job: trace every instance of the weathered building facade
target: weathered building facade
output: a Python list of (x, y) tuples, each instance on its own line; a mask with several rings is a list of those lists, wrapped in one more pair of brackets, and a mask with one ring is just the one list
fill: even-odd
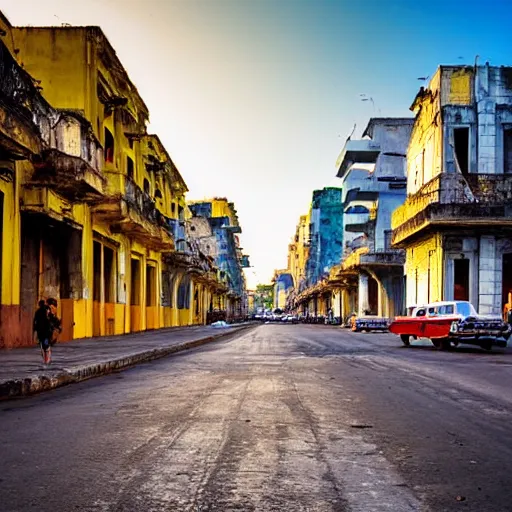
[[(332, 288), (327, 282), (332, 267), (339, 263), (341, 259), (343, 243), (343, 208), (341, 200), (342, 192), (341, 188), (331, 187), (326, 187), (322, 190), (314, 190), (310, 210), (306, 218), (309, 222), (306, 230), (302, 226), (302, 216), (298, 227), (295, 238), (299, 237), (299, 241), (292, 243), (290, 247), (299, 247), (298, 243), (302, 243), (301, 249), (304, 255), (304, 267), (299, 266), (292, 270), (292, 274), (298, 270), (304, 276), (295, 288), (295, 293), (290, 294), (294, 302), (290, 305), (291, 309), (311, 317), (326, 316), (332, 308)], [(295, 258), (300, 252), (289, 254), (289, 264), (293, 266), (294, 258), (300, 262), (302, 258)], [(305, 240), (301, 236), (308, 236)]]
[(125, 333), (168, 326), (204, 323), (210, 297), (219, 286), (213, 261), (196, 261), (180, 245), (187, 214), (185, 198), (186, 185), (158, 137), (147, 133), (148, 110), (101, 30), (95, 27), (14, 28), (0, 15), (1, 28), (8, 35), (0, 41), (0, 208), (1, 257), (0, 348), (31, 344), (31, 317), (40, 298), (58, 298), (63, 327), (61, 340)]
[[(212, 302), (212, 307), (220, 308), (224, 306), (226, 313), (226, 320), (233, 321), (247, 317), (247, 294), (245, 277), (243, 269), (250, 266), (248, 256), (243, 254), (240, 244), (239, 235), (242, 231), (234, 204), (225, 198), (215, 198), (211, 200), (189, 202), (189, 207), (193, 215), (191, 227), (190, 237), (197, 240), (201, 245), (202, 249), (213, 258), (219, 270), (220, 278), (226, 285), (226, 296), (224, 304)], [(221, 296), (217, 296), (217, 300), (221, 300)], [(201, 224), (202, 229), (198, 229)]]
[(512, 124), (512, 67), (485, 66), (440, 66), (426, 88), (421, 88), (411, 107), (416, 116), (407, 155), (407, 201), (392, 214), (392, 244), (406, 250), (407, 305), (439, 300), (465, 299), (471, 301), (479, 312), (485, 314), (501, 314), (512, 290)]
[(280, 270), (275, 270), (272, 282), (274, 286), (274, 296), (273, 305), (274, 309), (286, 310), (288, 304), (290, 295), (294, 288), (294, 283), (292, 273), (287, 269)]
[(342, 179), (344, 219), (344, 237), (345, 243), (341, 273), (346, 272), (347, 276), (356, 272), (358, 285), (354, 286), (353, 279), (347, 282), (352, 284), (343, 288), (341, 314), (344, 319), (353, 311), (359, 316), (392, 317), (402, 312), (404, 291), (403, 279), (404, 251), (391, 248), (391, 213), (404, 202), (406, 195), (406, 153), (414, 118), (371, 118), (363, 134), (363, 140), (347, 140), (337, 163), (338, 177)]

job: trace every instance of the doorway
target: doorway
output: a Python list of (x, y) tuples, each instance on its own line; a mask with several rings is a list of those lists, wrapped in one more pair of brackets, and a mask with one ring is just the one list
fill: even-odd
[(512, 296), (509, 301), (509, 296), (512, 292), (512, 253), (503, 254), (502, 261), (502, 306), (508, 303), (508, 310), (512, 309), (512, 303), (511, 305)]
[(98, 241), (93, 241), (93, 336), (101, 336), (101, 249), (101, 245)]
[(131, 258), (131, 270), (130, 303), (130, 318), (131, 332), (136, 332), (141, 330), (141, 303), (140, 299), (141, 287), (141, 265), (139, 259)]
[(460, 170), (463, 174), (467, 174), (469, 171), (469, 127), (462, 127), (460, 128), (454, 128), (453, 132), (454, 134), (454, 149), (456, 160), (458, 164)]
[(378, 315), (378, 283), (373, 277), (369, 276), (368, 281), (368, 309), (369, 307), (368, 315)]
[(454, 259), (454, 291), (453, 295), (455, 300), (469, 301), (469, 259)]

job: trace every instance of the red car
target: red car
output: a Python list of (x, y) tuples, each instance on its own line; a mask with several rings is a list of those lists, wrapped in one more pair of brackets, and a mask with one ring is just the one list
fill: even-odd
[(396, 317), (389, 327), (389, 331), (400, 336), (404, 345), (409, 346), (411, 337), (415, 339), (420, 338), (429, 338), (435, 347), (446, 350), (461, 343), (479, 346), (487, 350), (491, 350), (492, 346), (506, 347), (508, 339), (511, 333), (511, 327), (498, 316), (488, 316), (478, 315), (471, 303), (464, 301), (446, 301), (432, 303), (422, 306), (416, 306), (410, 309), (410, 316)]

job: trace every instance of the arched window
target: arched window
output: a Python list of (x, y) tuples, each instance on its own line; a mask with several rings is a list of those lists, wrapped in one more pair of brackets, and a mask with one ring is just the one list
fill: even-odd
[(162, 197), (162, 191), (161, 193), (160, 189), (156, 189), (155, 194), (155, 198), (156, 198), (162, 199), (163, 195)]

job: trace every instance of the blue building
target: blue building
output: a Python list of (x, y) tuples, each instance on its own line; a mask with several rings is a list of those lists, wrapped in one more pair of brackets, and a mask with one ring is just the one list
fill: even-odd
[(210, 242), (206, 250), (213, 257), (222, 277), (228, 287), (226, 308), (228, 320), (235, 319), (247, 313), (247, 294), (245, 276), (242, 268), (250, 267), (249, 257), (243, 254), (240, 245), (239, 235), (241, 230), (233, 203), (229, 203), (223, 198), (217, 198), (212, 200), (189, 203), (189, 208), (193, 216), (207, 219), (211, 230), (207, 233), (195, 233), (194, 237), (201, 242), (201, 238), (215, 240)]
[(328, 277), (330, 269), (341, 261), (343, 244), (343, 219), (342, 188), (326, 187), (321, 190), (314, 190), (311, 207), (309, 232), (310, 236), (309, 254), (306, 264), (306, 278), (307, 286), (311, 286), (317, 283), (322, 279)]

